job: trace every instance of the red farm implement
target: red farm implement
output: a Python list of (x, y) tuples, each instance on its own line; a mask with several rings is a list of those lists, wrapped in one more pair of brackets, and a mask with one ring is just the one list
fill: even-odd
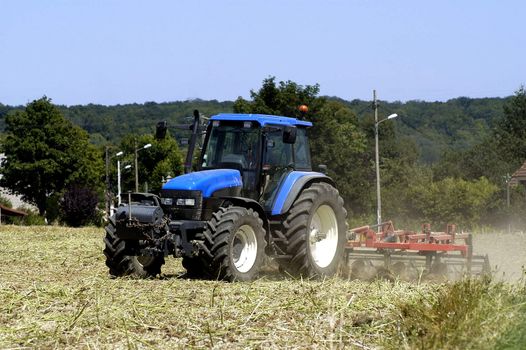
[(389, 221), (378, 225), (353, 228), (348, 233), (346, 261), (346, 266), (350, 268), (350, 274), (352, 278), (369, 279), (375, 278), (382, 274), (397, 275), (404, 279), (417, 279), (430, 277), (451, 278), (458, 278), (464, 276), (478, 275), (491, 273), (488, 256), (473, 255), (473, 241), (471, 233), (456, 233), (456, 225), (448, 224), (445, 232), (432, 232), (430, 224), (423, 224), (421, 232), (401, 230), (395, 230), (393, 223)]

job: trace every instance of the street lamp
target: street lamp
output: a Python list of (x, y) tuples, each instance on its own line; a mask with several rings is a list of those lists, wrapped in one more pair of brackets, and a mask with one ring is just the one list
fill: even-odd
[[(120, 165), (120, 161), (118, 161), (118, 206), (120, 206), (121, 202), (121, 196), (122, 192), (121, 191), (121, 174)], [(130, 163), (123, 168), (123, 170), (126, 170), (131, 168), (131, 167)]]
[(378, 104), (376, 98), (376, 90), (373, 90), (373, 107), (375, 111), (375, 154), (376, 176), (377, 198), (377, 224), (381, 225), (382, 221), (381, 216), (381, 199), (380, 182), (379, 159), (379, 124), (387, 120), (392, 119), (399, 116), (396, 114), (391, 114), (386, 118), (378, 121)]
[(111, 159), (115, 157), (120, 157), (125, 153), (121, 151), (120, 151), (115, 154), (116, 155), (110, 156), (109, 153), (109, 146), (106, 146), (105, 150), (105, 154), (106, 162), (105, 160), (106, 180), (106, 211), (109, 216), (111, 211), (112, 205), (109, 203), (112, 202), (111, 197), (110, 189), (109, 168), (109, 164)]
[(135, 192), (139, 192), (139, 188), (138, 183), (139, 183), (138, 178), (138, 152), (141, 150), (143, 150), (151, 147), (152, 145), (149, 143), (145, 145), (140, 148), (137, 147), (137, 141), (135, 141)]

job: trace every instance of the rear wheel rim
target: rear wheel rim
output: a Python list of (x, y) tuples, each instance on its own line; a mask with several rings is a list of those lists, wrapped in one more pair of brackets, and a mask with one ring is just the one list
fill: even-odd
[(242, 273), (248, 272), (255, 264), (257, 257), (257, 238), (254, 229), (248, 225), (243, 225), (235, 232), (231, 247), (231, 254), (234, 265), (237, 270)]
[(333, 262), (338, 246), (338, 226), (336, 216), (334, 210), (328, 205), (321, 205), (316, 210), (311, 219), (309, 237), (309, 246), (311, 255), (315, 264), (321, 268), (326, 268)]

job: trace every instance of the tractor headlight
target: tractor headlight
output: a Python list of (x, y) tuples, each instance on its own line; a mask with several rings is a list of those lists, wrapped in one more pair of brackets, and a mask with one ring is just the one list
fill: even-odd
[(194, 206), (195, 204), (195, 199), (193, 198), (180, 198), (176, 199), (176, 205), (179, 206)]
[(161, 202), (163, 205), (170, 206), (173, 204), (173, 199), (171, 198), (161, 198)]

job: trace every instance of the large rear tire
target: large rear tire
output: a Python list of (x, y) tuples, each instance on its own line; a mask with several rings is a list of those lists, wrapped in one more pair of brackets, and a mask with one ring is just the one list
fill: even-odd
[(129, 255), (130, 247), (137, 242), (133, 241), (128, 241), (120, 239), (116, 235), (115, 217), (110, 217), (109, 222), (105, 229), (106, 235), (104, 239), (105, 247), (103, 251), (106, 257), (106, 265), (108, 266), (110, 275), (116, 277), (127, 276), (131, 276), (143, 278), (154, 277), (161, 273), (161, 267), (165, 262), (164, 257), (140, 256)]
[(203, 256), (208, 262), (209, 270), (205, 272), (212, 278), (230, 281), (249, 281), (255, 279), (259, 273), (264, 261), (265, 239), (265, 232), (262, 221), (254, 210), (235, 206), (231, 206), (226, 208), (221, 208), (213, 214), (212, 218), (208, 223), (207, 232), (205, 233), (212, 237), (212, 242), (204, 241), (212, 256)]
[(336, 189), (328, 183), (314, 183), (302, 191), (286, 215), (282, 228), (288, 243), (278, 241), (278, 247), (290, 258), (279, 258), (278, 262), (281, 268), (291, 275), (304, 277), (329, 276), (336, 274), (343, 257), (345, 247), (347, 226), (346, 219), (347, 213), (345, 209), (343, 200)]

